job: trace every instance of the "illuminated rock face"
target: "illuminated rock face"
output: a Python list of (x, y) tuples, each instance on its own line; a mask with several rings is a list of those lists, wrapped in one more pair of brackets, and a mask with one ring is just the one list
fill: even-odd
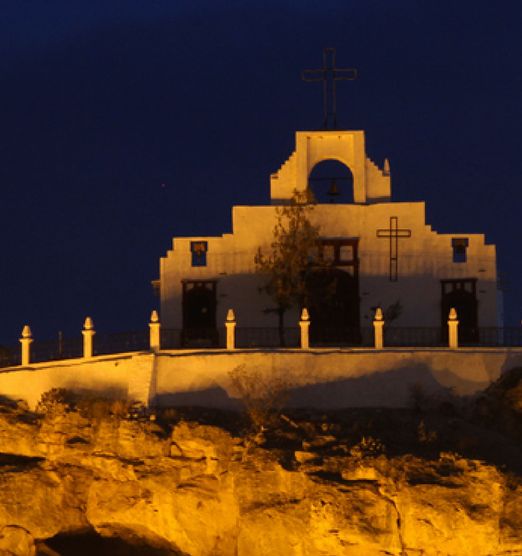
[[(364, 131), (297, 131), (295, 150), (279, 170), (270, 176), (271, 205), (265, 206), (235, 206), (232, 210), (232, 231), (217, 237), (175, 237), (171, 248), (160, 261), (159, 291), (161, 299), (161, 321), (166, 328), (222, 327), (229, 309), (234, 309), (239, 327), (276, 327), (276, 317), (264, 310), (274, 305), (267, 296), (259, 291), (264, 280), (255, 272), (254, 258), (259, 248), (268, 251), (272, 242), (278, 207), (289, 203), (294, 191), (306, 191), (313, 168), (326, 161), (337, 161), (353, 178), (353, 203), (315, 203), (309, 220), (319, 228), (327, 259), (331, 248), (331, 263), (342, 273), (351, 275), (352, 299), (360, 300), (353, 312), (349, 327), (370, 327), (375, 306), (388, 307), (398, 302), (403, 310), (394, 325), (409, 327), (439, 327), (445, 323), (451, 305), (456, 305), (463, 317), (462, 324), (470, 328), (501, 326), (501, 305), (498, 301), (495, 245), (487, 244), (484, 234), (438, 234), (426, 221), (425, 202), (392, 202), (390, 169), (386, 162), (381, 169), (369, 159), (366, 152)], [(299, 312), (297, 307), (288, 313), (287, 326), (297, 326)], [(189, 316), (203, 308), (205, 312), (200, 323)]]
[(38, 542), (65, 532), (78, 532), (93, 528), (105, 536), (138, 537), (173, 554), (196, 556), (401, 555), (405, 554), (477, 556), (503, 553), (516, 554), (522, 552), (522, 485), (518, 479), (501, 474), (494, 466), (449, 455), (430, 461), (411, 456), (389, 458), (383, 455), (364, 456), (326, 434), (316, 444), (332, 443), (329, 457), (317, 457), (317, 446), (303, 444), (301, 451), (266, 450), (252, 445), (247, 451), (244, 441), (217, 427), (180, 422), (168, 433), (153, 423), (104, 418), (88, 420), (75, 413), (48, 415), (42, 423), (3, 412), (0, 416), (0, 451), (3, 455), (0, 476), (0, 554), (34, 555), (34, 539)]

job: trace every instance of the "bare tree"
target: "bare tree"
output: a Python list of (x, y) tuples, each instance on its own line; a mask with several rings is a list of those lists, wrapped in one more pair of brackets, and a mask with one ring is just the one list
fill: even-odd
[(284, 315), (292, 306), (301, 305), (306, 297), (306, 279), (313, 266), (317, 266), (320, 260), (318, 247), (319, 239), (319, 228), (310, 222), (309, 216), (313, 208), (313, 197), (310, 191), (300, 192), (294, 191), (293, 197), (289, 205), (277, 208), (277, 220), (273, 235), (274, 239), (269, 250), (265, 253), (260, 247), (255, 257), (256, 271), (267, 278), (266, 284), (260, 289), (270, 295), (275, 304), (275, 308), (268, 308), (267, 312), (277, 312), (280, 344), (285, 346), (284, 327)]

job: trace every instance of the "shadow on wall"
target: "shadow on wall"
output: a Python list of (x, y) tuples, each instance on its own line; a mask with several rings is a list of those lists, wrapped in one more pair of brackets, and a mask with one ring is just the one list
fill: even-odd
[[(292, 407), (314, 407), (322, 409), (339, 409), (349, 407), (407, 407), (411, 402), (412, 386), (419, 387), (428, 395), (440, 393), (457, 392), (461, 395), (466, 395), (486, 388), (486, 384), (465, 380), (448, 370), (438, 372), (436, 377), (428, 366), (413, 365), (387, 372), (376, 373), (355, 378), (344, 379), (301, 387), (292, 389), (290, 400), (288, 405)], [(442, 374), (444, 381), (437, 380)]]
[(185, 392), (162, 394), (156, 395), (151, 405), (159, 407), (190, 407), (199, 406), (219, 409), (238, 410), (243, 409), (240, 400), (230, 397), (226, 390), (218, 386), (209, 389)]
[[(522, 367), (522, 354), (518, 353), (512, 353), (508, 352), (507, 356), (501, 368), (501, 375), (502, 375), (515, 368)], [(499, 377), (494, 377), (491, 381), (495, 380)]]
[[(386, 372), (379, 372), (355, 378), (342, 379), (291, 388), (287, 407), (312, 407), (320, 409), (339, 409), (349, 407), (407, 407), (411, 402), (412, 386), (419, 387), (428, 395), (452, 392), (461, 395), (468, 395), (484, 389), (489, 384), (466, 380), (447, 369), (435, 373), (427, 366), (421, 366), (417, 364)], [(243, 407), (239, 399), (231, 397), (225, 388), (216, 386), (208, 389), (157, 395), (154, 400), (154, 405), (161, 407), (192, 406), (201, 406), (221, 409), (238, 410)]]
[(90, 399), (95, 400), (101, 398), (107, 400), (123, 400), (127, 398), (127, 392), (125, 388), (110, 385), (106, 387), (100, 386), (96, 388), (90, 387), (84, 387), (73, 381), (65, 382), (58, 388), (62, 388), (67, 391), (72, 392), (79, 398), (85, 400)]

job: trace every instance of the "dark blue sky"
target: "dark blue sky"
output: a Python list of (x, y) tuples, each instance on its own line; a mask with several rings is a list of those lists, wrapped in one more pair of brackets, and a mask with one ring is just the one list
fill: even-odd
[(339, 117), (343, 128), (366, 129), (369, 154), (379, 164), (386, 155), (391, 160), (394, 200), (427, 200), (429, 224), (441, 232), (486, 232), (488, 240), (497, 244), (509, 320), (518, 324), (522, 316), (522, 258), (520, 253), (522, 88), (522, 3), (516, 1), (490, 2), (401, 0), (251, 1), (232, 2), (163, 0), (3, 2), (0, 8), (0, 204), (1, 210), (0, 343), (13, 343), (26, 321), (39, 339), (52, 338), (62, 329), (67, 335), (78, 334), (85, 316), (92, 316), (99, 331), (143, 329), (156, 302), (149, 282), (158, 276), (158, 262), (175, 235), (223, 233), (230, 230), (230, 207), (234, 204), (266, 203), (270, 176), (293, 150), (294, 130), (321, 126), (321, 87), (300, 82), (300, 69), (320, 66), (323, 46), (336, 46), (339, 66), (358, 67), (360, 80), (339, 85)]

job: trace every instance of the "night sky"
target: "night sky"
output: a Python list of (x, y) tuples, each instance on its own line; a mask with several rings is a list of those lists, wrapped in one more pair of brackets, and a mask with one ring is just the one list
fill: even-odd
[(158, 277), (160, 259), (177, 235), (219, 235), (230, 230), (231, 205), (268, 203), (269, 177), (293, 151), (295, 130), (318, 129), (322, 120), (321, 86), (300, 81), (300, 70), (321, 66), (323, 46), (336, 46), (338, 66), (359, 69), (359, 80), (338, 85), (338, 109), (341, 128), (366, 130), (368, 154), (377, 163), (390, 158), (394, 201), (427, 200), (427, 220), (438, 232), (485, 233), (488, 241), (496, 244), (509, 324), (520, 324), (522, 313), (522, 260), (520, 247), (522, 95), (522, 1), (323, 0), (319, 2), (278, 0), (225, 2), (188, 0), (23, 1), (5, 0), (0, 4), (0, 204), (1, 210), (0, 343), (15, 343), (25, 322), (30, 324), (37, 339), (52, 339), (61, 330), (66, 336), (79, 335), (85, 316), (91, 315), (99, 332), (146, 329), (150, 311), (158, 305), (149, 282)]

